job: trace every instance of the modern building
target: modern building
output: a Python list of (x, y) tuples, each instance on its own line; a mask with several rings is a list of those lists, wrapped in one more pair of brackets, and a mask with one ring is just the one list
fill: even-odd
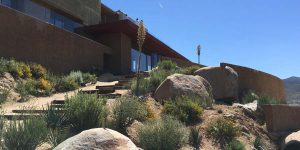
[[(137, 22), (129, 17), (121, 11), (113, 11), (98, 0), (0, 0), (0, 57), (13, 58), (23, 61), (40, 63), (55, 72), (68, 72), (72, 70), (88, 70), (95, 69), (101, 72), (109, 72), (117, 74), (128, 74), (137, 70), (137, 56), (138, 54), (136, 41), (138, 27)], [(169, 59), (174, 61), (180, 66), (189, 66), (194, 64), (180, 54), (149, 33), (147, 33), (141, 61), (141, 69), (145, 71), (149, 70), (156, 66), (157, 62), (163, 59)]]

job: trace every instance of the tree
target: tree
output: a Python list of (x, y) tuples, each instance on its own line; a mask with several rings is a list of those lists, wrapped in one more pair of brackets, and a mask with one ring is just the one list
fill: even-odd
[(200, 60), (201, 46), (199, 45), (198, 44), (197, 48), (198, 62), (199, 66), (200, 64)]
[(138, 96), (140, 94), (139, 89), (140, 72), (141, 56), (142, 49), (144, 42), (146, 38), (146, 30), (144, 24), (142, 19), (139, 23), (139, 26), (137, 36), (137, 43), (139, 48), (138, 63), (136, 77), (137, 82), (136, 83), (136, 93), (134, 93)]

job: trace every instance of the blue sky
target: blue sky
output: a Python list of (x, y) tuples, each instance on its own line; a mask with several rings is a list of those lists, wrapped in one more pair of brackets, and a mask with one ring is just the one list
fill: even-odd
[(186, 1), (180, 0), (102, 0), (102, 2), (114, 10), (120, 10), (127, 14), (134, 19), (138, 18), (144, 20), (146, 26), (151, 33), (171, 47), (192, 61), (197, 62), (196, 47), (198, 43), (202, 46), (201, 63), (210, 66), (217, 66), (221, 62), (231, 63), (249, 67), (267, 72), (283, 78), (294, 76), (300, 76), (300, 0), (190, 0)]

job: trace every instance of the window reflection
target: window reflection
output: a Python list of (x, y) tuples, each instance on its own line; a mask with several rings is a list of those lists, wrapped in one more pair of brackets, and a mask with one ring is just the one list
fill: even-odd
[(81, 26), (80, 24), (65, 16), (57, 13), (54, 11), (35, 2), (31, 0), (0, 0), (0, 2), (1, 4), (17, 10), (36, 18), (43, 21), (54, 25), (60, 28), (62, 28), (73, 32), (75, 28)]
[[(156, 67), (158, 60), (159, 62), (158, 56), (159, 55), (155, 54), (148, 55), (144, 53), (141, 53), (141, 57), (140, 70), (143, 71), (148, 71), (155, 67)], [(139, 52), (137, 50), (133, 49), (132, 48), (131, 55), (131, 71), (133, 72), (137, 72), (138, 64), (138, 56)]]

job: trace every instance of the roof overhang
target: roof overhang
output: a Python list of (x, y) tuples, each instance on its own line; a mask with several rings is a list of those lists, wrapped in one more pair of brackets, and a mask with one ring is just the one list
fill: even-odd
[[(138, 25), (129, 20), (120, 20), (120, 21), (109, 23), (93, 25), (91, 26), (85, 26), (78, 29), (82, 31), (93, 36), (102, 35), (100, 34), (119, 33), (123, 33), (130, 37), (136, 44), (137, 38)], [(143, 47), (145, 48), (147, 52), (156, 53), (167, 57), (176, 58), (190, 62), (189, 60), (180, 54), (164, 43), (158, 39), (148, 32), (147, 31), (146, 39)]]

